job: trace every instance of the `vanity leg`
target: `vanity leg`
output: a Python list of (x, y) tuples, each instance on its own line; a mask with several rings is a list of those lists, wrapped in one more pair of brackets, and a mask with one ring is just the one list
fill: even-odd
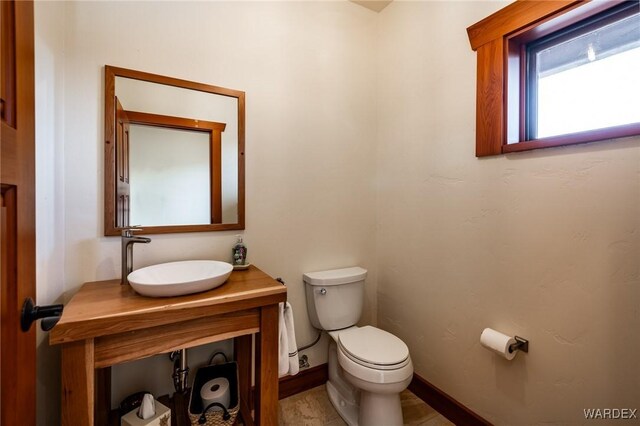
[(111, 407), (111, 367), (100, 368), (95, 370), (95, 415), (94, 417), (96, 426), (108, 426)]
[(279, 342), (278, 335), (278, 304), (261, 307), (260, 331), (256, 343), (256, 397), (255, 414), (256, 424), (264, 426), (276, 426), (278, 422), (278, 348)]
[(94, 426), (94, 342), (92, 338), (80, 341), (72, 342), (63, 344), (62, 351), (62, 426), (74, 426), (79, 425)]
[(246, 404), (249, 409), (252, 405), (252, 401), (250, 399), (251, 392), (252, 356), (252, 335), (245, 335), (234, 338), (234, 357), (238, 365), (239, 386), (240, 400), (242, 403)]

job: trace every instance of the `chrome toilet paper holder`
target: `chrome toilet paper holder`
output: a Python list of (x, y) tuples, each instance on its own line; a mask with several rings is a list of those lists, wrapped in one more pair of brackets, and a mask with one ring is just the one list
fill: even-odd
[(514, 336), (516, 343), (511, 344), (509, 347), (509, 353), (512, 353), (518, 350), (523, 352), (528, 353), (529, 343), (530, 342), (526, 339), (522, 338), (518, 336)]

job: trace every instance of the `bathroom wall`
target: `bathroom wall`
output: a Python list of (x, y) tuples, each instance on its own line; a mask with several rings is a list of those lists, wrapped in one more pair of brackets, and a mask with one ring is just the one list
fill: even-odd
[[(369, 269), (365, 322), (376, 322), (408, 343), (417, 373), (495, 424), (583, 423), (582, 408), (636, 407), (640, 375), (632, 360), (639, 353), (638, 328), (640, 225), (640, 139), (632, 139), (479, 159), (474, 158), (475, 98), (475, 54), (469, 46), (465, 28), (505, 5), (501, 2), (394, 2), (378, 15), (348, 2), (36, 2), (37, 201), (38, 302), (68, 300), (84, 281), (119, 277), (119, 239), (102, 237), (103, 65), (110, 64), (245, 90), (247, 94), (247, 241), (250, 261), (287, 282), (294, 309), (299, 346), (316, 336), (307, 320), (302, 272), (359, 264)], [(151, 244), (135, 248), (135, 267), (187, 258), (229, 258), (235, 232), (154, 236)], [(141, 387), (170, 391), (170, 363), (162, 356), (114, 368), (114, 400)], [(38, 366), (39, 425), (57, 424), (59, 405), (59, 357), (40, 335)], [(531, 339), (531, 352), (509, 363), (481, 348), (477, 339), (485, 325)], [(313, 366), (325, 361), (325, 340), (308, 352)], [(194, 353), (194, 362), (204, 359), (212, 347)]]
[[(246, 162), (247, 228), (244, 233), (249, 260), (273, 276), (285, 278), (294, 312), (298, 345), (310, 343), (316, 335), (307, 318), (302, 272), (354, 265), (370, 269), (364, 322), (375, 319), (375, 193), (373, 183), (376, 137), (374, 52), (370, 42), (375, 36), (376, 14), (348, 2), (36, 2), (36, 48), (38, 123), (38, 229), (39, 301), (68, 300), (83, 282), (120, 277), (120, 239), (103, 237), (103, 65), (108, 64), (218, 85), (246, 91)], [(135, 268), (163, 261), (199, 258), (229, 259), (236, 232), (152, 236), (152, 244), (135, 247)], [(170, 390), (170, 362), (162, 357), (114, 368), (114, 404), (128, 391), (147, 387)], [(59, 401), (59, 361), (40, 360), (39, 381), (48, 385), (38, 394), (42, 405), (38, 425), (57, 424)], [(307, 352), (313, 366), (326, 361), (326, 340)]]
[[(64, 9), (49, 3), (39, 3), (35, 10), (35, 18), (38, 29), (35, 35), (36, 129), (36, 205), (38, 210), (36, 216), (36, 252), (37, 305), (62, 303), (65, 286), (64, 273), (65, 254), (64, 249), (64, 222), (65, 214), (63, 206), (64, 186), (62, 177), (63, 171), (64, 139), (64, 28), (58, 22), (64, 20)], [(37, 417), (38, 425), (52, 424), (46, 419), (58, 419), (60, 415), (59, 396), (52, 393), (60, 387), (60, 351), (48, 345), (48, 333), (42, 331), (37, 327), (37, 377), (36, 390), (38, 401), (46, 401), (37, 405)]]
[[(638, 302), (640, 298), (640, 138), (635, 138), (480, 159), (474, 158), (476, 54), (470, 49), (465, 28), (504, 6), (497, 2), (394, 2), (380, 13), (377, 67), (378, 118), (377, 207), (378, 325), (400, 336), (409, 346), (417, 373), (494, 424), (584, 424), (583, 408), (639, 408), (640, 374), (637, 363), (640, 352)], [(484, 326), (530, 339), (530, 352), (508, 363), (480, 346), (479, 337)]]

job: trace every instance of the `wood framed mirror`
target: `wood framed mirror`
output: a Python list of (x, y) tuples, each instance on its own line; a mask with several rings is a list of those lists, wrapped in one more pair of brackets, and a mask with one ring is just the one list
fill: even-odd
[(105, 140), (104, 205), (105, 236), (119, 235), (123, 227), (138, 225), (144, 227), (140, 234), (148, 234), (238, 230), (245, 228), (245, 192), (244, 188), (245, 148), (245, 93), (241, 91), (106, 65), (105, 70)]

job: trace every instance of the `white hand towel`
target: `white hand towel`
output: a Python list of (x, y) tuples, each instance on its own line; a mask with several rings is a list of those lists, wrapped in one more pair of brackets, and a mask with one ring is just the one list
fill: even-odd
[(286, 302), (284, 312), (284, 320), (287, 333), (288, 347), (288, 364), (289, 362), (288, 371), (289, 375), (296, 375), (299, 371), (299, 359), (295, 334), (292, 305), (288, 302)]
[(279, 356), (279, 367), (278, 372), (280, 378), (288, 374), (289, 368), (289, 351), (288, 335), (287, 330), (285, 324), (285, 314), (284, 312), (285, 308), (284, 303), (280, 302), (279, 305), (279, 346), (278, 350)]

